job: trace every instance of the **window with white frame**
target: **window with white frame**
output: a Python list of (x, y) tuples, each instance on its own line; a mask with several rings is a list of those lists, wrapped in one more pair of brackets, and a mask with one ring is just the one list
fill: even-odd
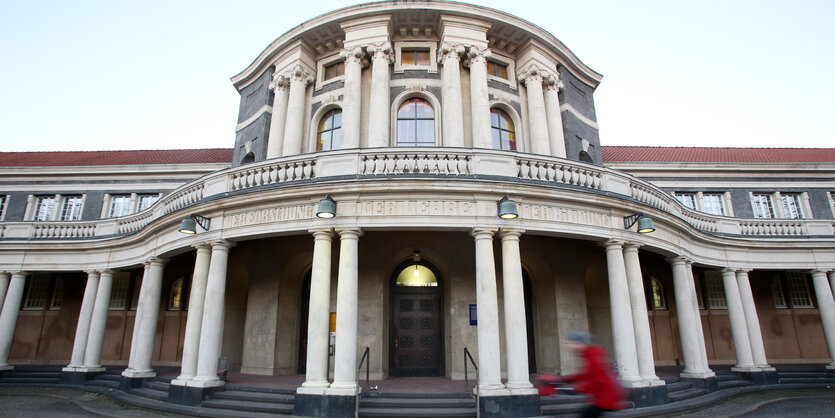
[(782, 203), (783, 211), (783, 217), (790, 219), (800, 219), (804, 217), (801, 208), (800, 193), (781, 193), (780, 198)]
[(775, 214), (771, 194), (758, 193), (754, 193), (752, 196), (752, 200), (754, 215), (754, 217), (759, 218), (774, 218)]
[(695, 198), (695, 193), (677, 192), (675, 194), (676, 199), (683, 205), (691, 209), (696, 209)]
[(160, 199), (159, 194), (143, 194), (139, 196), (139, 204), (136, 212), (140, 212), (149, 208)]
[(44, 308), (49, 292), (50, 277), (48, 275), (36, 274), (29, 279), (28, 287), (23, 304), (23, 310), (40, 310)]
[(53, 290), (49, 310), (60, 310), (61, 308), (64, 297), (65, 285), (65, 281), (61, 278), (57, 278), (54, 282)]
[(793, 308), (813, 308), (810, 292), (805, 274), (798, 272), (787, 272), (787, 279), (789, 299)]
[(6, 206), (9, 200), (7, 195), (0, 195), (0, 221), (4, 220), (4, 216), (6, 211)]
[(55, 196), (38, 196), (34, 199), (36, 199), (35, 206), (33, 214), (33, 220), (38, 221), (48, 221), (52, 219), (53, 212), (55, 205)]
[(774, 276), (771, 281), (771, 291), (775, 308), (787, 308), (786, 302), (780, 278), (779, 276)]
[(716, 215), (724, 216), (726, 214), (724, 202), (724, 195), (721, 193), (703, 193), (702, 200), (704, 212)]
[(63, 196), (63, 202), (61, 211), (60, 220), (65, 221), (71, 221), (80, 220), (83, 206), (83, 196), (78, 195)]
[(110, 204), (109, 217), (116, 217), (125, 216), (130, 214), (130, 205), (131, 195), (111, 195), (110, 200)]
[(704, 274), (708, 297), (708, 302), (710, 309), (725, 309), (727, 308), (724, 290), (724, 286), (722, 280), (721, 273), (714, 271), (709, 271)]
[(498, 62), (494, 60), (487, 60), (487, 68), (488, 76), (492, 76), (500, 78), (508, 81), (508, 65), (503, 63)]
[(409, 41), (405, 42), (395, 42), (395, 54), (394, 73), (402, 73), (406, 70), (422, 70), (431, 73), (436, 73), (438, 69), (438, 64), (437, 60), (432, 58), (437, 56), (437, 42), (431, 41)]
[(118, 272), (113, 275), (112, 287), (109, 308), (111, 310), (123, 310), (127, 308), (128, 297), (129, 287), (130, 289), (131, 275), (127, 272)]

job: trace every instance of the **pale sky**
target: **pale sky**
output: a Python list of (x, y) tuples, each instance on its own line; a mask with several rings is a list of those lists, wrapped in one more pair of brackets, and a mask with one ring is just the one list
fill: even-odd
[[(271, 42), (286, 31), (319, 14), (356, 3), (332, 0), (294, 1), (193, 1), (189, 0), (95, 1), (0, 0), (0, 151), (101, 150), (233, 147), (239, 96), (228, 79), (245, 68)], [(557, 37), (585, 63), (605, 76), (595, 95), (602, 145), (789, 147), (835, 147), (835, 1), (598, 1), (594, 0), (506, 1), (477, 1), (537, 24)]]

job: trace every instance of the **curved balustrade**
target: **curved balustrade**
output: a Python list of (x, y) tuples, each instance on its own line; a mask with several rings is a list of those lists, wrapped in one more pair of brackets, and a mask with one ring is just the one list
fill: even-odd
[(81, 222), (0, 222), (0, 239), (69, 239), (119, 236), (136, 232), (155, 220), (212, 196), (267, 185), (315, 179), (409, 175), (437, 176), (441, 178), (459, 177), (464, 182), (474, 177), (514, 179), (578, 187), (604, 191), (611, 195), (629, 196), (635, 200), (678, 217), (700, 231), (754, 237), (828, 236), (835, 234), (835, 225), (829, 220), (761, 220), (741, 219), (717, 216), (686, 208), (670, 194), (656, 186), (616, 170), (568, 160), (521, 153), (488, 150), (437, 148), (412, 148), (405, 152), (403, 148), (376, 148), (361, 150), (342, 150), (286, 157), (230, 168), (206, 175), (176, 189), (142, 212), (123, 217)]

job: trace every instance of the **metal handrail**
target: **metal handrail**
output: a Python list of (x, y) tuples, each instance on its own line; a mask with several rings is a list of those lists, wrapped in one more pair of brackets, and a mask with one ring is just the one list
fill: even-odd
[(480, 416), (480, 398), (478, 386), (479, 378), (479, 370), (478, 366), (472, 356), (467, 347), (464, 347), (465, 383), (465, 390), (469, 391), (468, 374), (468, 367), (467, 358), (474, 368), (476, 373), (476, 380), (474, 388), (474, 392), (476, 396), (477, 418), (481, 417)]
[[(366, 367), (366, 374), (365, 391), (370, 390), (369, 379), (370, 371), (369, 373), (370, 357), (370, 348), (367, 346), (364, 351), (361, 359), (357, 368), (355, 376), (355, 380), (359, 387), (359, 374), (364, 363)], [(362, 391), (360, 390), (356, 397), (355, 412), (355, 417), (358, 418), (359, 414), (359, 403), (360, 395)], [(368, 362), (365, 361), (368, 360)]]

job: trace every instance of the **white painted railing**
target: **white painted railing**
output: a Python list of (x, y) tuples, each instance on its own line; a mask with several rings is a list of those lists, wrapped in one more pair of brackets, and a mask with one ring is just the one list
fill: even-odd
[(677, 217), (698, 230), (710, 233), (720, 233), (731, 236), (760, 237), (835, 236), (835, 224), (830, 220), (755, 220), (716, 216), (686, 208), (670, 194), (656, 186), (625, 173), (604, 167), (568, 160), (521, 153), (459, 148), (375, 148), (371, 149), (335, 151), (286, 157), (230, 168), (206, 175), (176, 189), (142, 212), (123, 217), (81, 222), (0, 222), (0, 239), (70, 239), (120, 236), (137, 232), (160, 217), (182, 210), (211, 196), (265, 186), (331, 178), (411, 176), (437, 176), (441, 178), (458, 178), (462, 181), (478, 178), (516, 180), (597, 190), (629, 198)]

